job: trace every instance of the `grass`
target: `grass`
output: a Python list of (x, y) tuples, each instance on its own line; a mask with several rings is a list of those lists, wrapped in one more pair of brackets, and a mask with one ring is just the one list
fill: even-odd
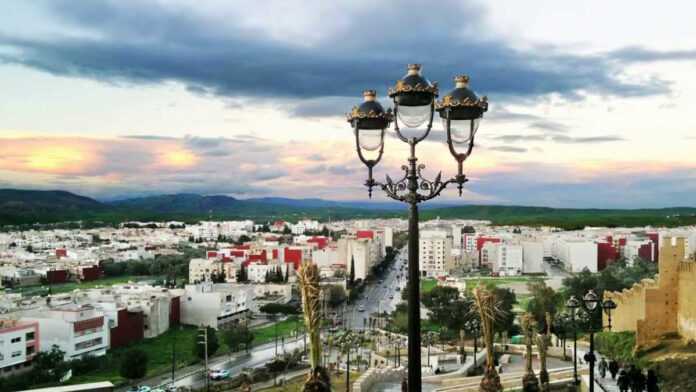
[(253, 345), (260, 345), (274, 341), (276, 334), (279, 338), (283, 336), (287, 337), (289, 336), (293, 336), (298, 326), (301, 322), (298, 316), (291, 316), (287, 319), (279, 322), (275, 324), (253, 329), (254, 337)]
[[(193, 352), (193, 345), (198, 329), (190, 326), (184, 326), (181, 328), (173, 327), (163, 334), (151, 339), (146, 339), (129, 346), (109, 350), (101, 362), (103, 367), (91, 373), (73, 377), (69, 383), (74, 384), (108, 380), (117, 385), (128, 381), (119, 375), (120, 364), (129, 349), (136, 347), (148, 353), (148, 368), (146, 377), (151, 377), (166, 373), (171, 370), (172, 349), (176, 343), (176, 365), (177, 369), (191, 365), (200, 361)], [(276, 328), (274, 324), (253, 330), (255, 338), (252, 344), (256, 346), (274, 341)], [(299, 319), (296, 315), (285, 320), (278, 322), (278, 336), (289, 336), (293, 335)], [(229, 349), (224, 342), (222, 334), (218, 330), (218, 341), (220, 346), (214, 355), (219, 355), (229, 353)]]
[(49, 286), (52, 294), (57, 294), (70, 292), (76, 289), (88, 289), (100, 286), (110, 286), (116, 284), (127, 283), (131, 281), (135, 282), (140, 281), (154, 281), (162, 278), (159, 276), (143, 276), (127, 275), (129, 276), (109, 277), (92, 281), (80, 282), (82, 283), (72, 282), (49, 285), (42, 285), (23, 287), (12, 290), (12, 293), (20, 293), (24, 296), (28, 296), (46, 294)]
[[(278, 386), (261, 389), (258, 391), (269, 392), (301, 392), (306, 375), (302, 375), (292, 379), (283, 386)], [(346, 390), (345, 373), (337, 374), (333, 372), (331, 374), (331, 389), (334, 391), (341, 391)], [(355, 372), (351, 372), (350, 377), (351, 383), (357, 380), (361, 373)]]
[[(150, 377), (165, 373), (171, 369), (172, 349), (176, 343), (176, 362), (177, 368), (185, 367), (199, 361), (193, 352), (193, 344), (198, 329), (194, 327), (188, 327), (178, 328), (174, 327), (158, 337), (141, 341), (129, 346), (110, 350), (102, 359), (103, 368), (89, 374), (76, 376), (69, 381), (73, 384), (108, 380), (115, 384), (119, 384), (126, 381), (119, 373), (120, 364), (128, 350), (136, 347), (148, 353), (148, 368), (146, 377)], [(224, 352), (222, 343), (218, 353)]]
[(433, 290), (433, 288), (437, 286), (437, 280), (435, 279), (422, 279), (420, 282), (421, 285), (420, 290), (421, 290), (421, 294), (424, 294), (429, 292)]

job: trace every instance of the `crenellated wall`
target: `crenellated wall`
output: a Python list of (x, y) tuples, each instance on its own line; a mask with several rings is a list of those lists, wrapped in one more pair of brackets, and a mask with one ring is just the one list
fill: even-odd
[[(669, 334), (678, 334), (689, 340), (696, 339), (696, 300), (693, 295), (696, 289), (696, 263), (685, 261), (685, 238), (676, 238), (664, 237), (662, 243), (659, 254), (659, 275), (654, 279), (646, 279), (636, 284), (630, 289), (619, 292), (605, 292), (605, 298), (611, 298), (618, 304), (612, 318), (613, 331), (636, 331), (636, 343), (639, 347), (652, 345), (663, 336)], [(608, 322), (606, 314), (604, 322)]]
[(679, 263), (679, 293), (678, 302), (679, 304), (677, 318), (678, 331), (681, 337), (687, 341), (696, 341), (696, 262), (691, 261)]

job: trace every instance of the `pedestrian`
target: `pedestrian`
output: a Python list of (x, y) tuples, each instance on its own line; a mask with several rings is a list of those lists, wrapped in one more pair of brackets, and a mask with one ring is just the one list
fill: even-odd
[(608, 364), (604, 357), (603, 356), (601, 360), (599, 363), (599, 370), (601, 378), (606, 378), (606, 374), (608, 366)]
[(653, 369), (649, 369), (651, 370), (648, 370), (646, 384), (647, 392), (659, 392), (658, 381), (655, 371)]
[(619, 370), (619, 365), (617, 361), (612, 359), (609, 363), (609, 371), (611, 375), (612, 380), (616, 380), (616, 376)]
[(618, 376), (617, 382), (620, 392), (628, 392), (629, 386), (629, 378), (627, 373), (625, 369), (621, 369)]
[(634, 365), (632, 365), (631, 369), (631, 373), (634, 374), (630, 377), (631, 383), (632, 392), (643, 392), (645, 388), (645, 376), (641, 370)]

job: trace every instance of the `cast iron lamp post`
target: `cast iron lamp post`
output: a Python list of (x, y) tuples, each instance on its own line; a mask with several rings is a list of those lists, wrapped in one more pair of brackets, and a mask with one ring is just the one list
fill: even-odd
[[(589, 391), (594, 392), (594, 369), (596, 358), (594, 352), (594, 335), (596, 331), (593, 321), (592, 316), (597, 314), (598, 311), (601, 316), (602, 309), (607, 314), (608, 322), (607, 328), (611, 331), (611, 311), (616, 309), (617, 305), (613, 300), (609, 299), (602, 302), (594, 291), (595, 290), (591, 290), (583, 297), (582, 301), (578, 300), (574, 295), (570, 297), (566, 304), (573, 314), (573, 320), (575, 320), (575, 310), (582, 310), (589, 316), (590, 350), (585, 356), (585, 360), (589, 363), (589, 374), (590, 380)], [(574, 361), (576, 361), (577, 353), (577, 349), (575, 344), (576, 338), (574, 338)], [(605, 325), (600, 325), (599, 330), (605, 329)], [(577, 369), (575, 364), (575, 376), (577, 381)]]
[[(419, 227), (418, 204), (437, 197), (449, 184), (457, 184), (460, 196), (467, 179), (462, 170), (463, 163), (473, 151), (474, 139), (480, 120), (488, 107), (487, 97), (478, 98), (468, 86), (469, 78), (465, 76), (455, 76), (455, 88), (436, 103), (439, 91), (436, 83), (432, 83), (421, 75), (421, 65), (410, 64), (406, 75), (388, 90), (388, 95), (393, 101), (394, 109), (385, 110), (377, 100), (375, 90), (367, 90), (363, 93), (364, 101), (361, 105), (354, 107), (347, 117), (354, 131), (358, 156), (368, 169), (368, 177), (365, 183), (370, 198), (374, 187), (380, 187), (390, 198), (409, 204), (408, 285), (408, 390), (421, 392), (421, 356), (419, 274)], [(441, 172), (432, 180), (427, 179), (421, 174), (426, 165), (417, 164), (416, 145), (428, 137), (432, 128), (433, 118), (436, 110), (442, 120), (447, 138), (447, 145), (458, 166), (457, 175), (443, 182)], [(398, 139), (408, 144), (411, 150), (406, 165), (402, 165), (403, 177), (395, 181), (387, 175), (385, 184), (373, 179), (373, 170), (383, 156), (385, 131), (394, 120), (394, 132)], [(398, 126), (400, 121), (404, 127), (414, 130), (427, 123), (424, 129), (414, 132), (415, 136), (405, 135)]]

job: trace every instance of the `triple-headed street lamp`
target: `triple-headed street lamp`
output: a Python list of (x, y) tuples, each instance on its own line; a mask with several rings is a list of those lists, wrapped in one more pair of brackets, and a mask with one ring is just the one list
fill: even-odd
[[(457, 184), (460, 196), (467, 179), (463, 172), (463, 163), (473, 151), (474, 139), (481, 118), (488, 108), (487, 97), (479, 98), (469, 87), (469, 78), (465, 76), (455, 76), (455, 89), (436, 102), (439, 91), (436, 83), (432, 83), (422, 76), (420, 64), (410, 64), (406, 75), (387, 92), (395, 108), (386, 110), (376, 99), (376, 90), (364, 90), (364, 102), (346, 116), (354, 131), (358, 156), (368, 169), (368, 178), (365, 185), (371, 198), (373, 187), (379, 187), (392, 199), (406, 203), (410, 206), (408, 257), (408, 390), (421, 391), (421, 356), (419, 274), (419, 251), (418, 204), (437, 197), (449, 184)], [(425, 179), (422, 172), (426, 165), (417, 164), (416, 146), (428, 137), (432, 128), (434, 115), (436, 110), (442, 120), (447, 139), (447, 145), (458, 166), (457, 175), (443, 182), (441, 172), (432, 180)], [(373, 170), (383, 157), (385, 132), (393, 120), (395, 136), (410, 146), (408, 165), (402, 165), (403, 177), (395, 181), (387, 175), (385, 184), (373, 179)], [(403, 127), (413, 130), (406, 136), (399, 126), (399, 121)]]
[[(603, 310), (607, 315), (608, 321), (607, 329), (611, 330), (611, 313), (617, 306), (613, 300), (609, 299), (602, 301), (594, 291), (590, 289), (581, 300), (574, 296), (570, 297), (565, 306), (570, 310), (573, 320), (574, 326), (574, 330), (577, 331), (575, 314), (577, 310), (582, 310), (589, 317), (590, 347), (590, 351), (585, 355), (585, 359), (589, 364), (589, 374), (590, 380), (589, 391), (594, 392), (594, 368), (596, 360), (594, 352), (594, 334), (604, 329), (605, 325), (601, 324), (598, 329), (594, 326), (593, 316), (600, 315)], [(577, 374), (577, 356), (576, 331), (574, 337), (574, 376), (577, 384), (578, 381)]]

